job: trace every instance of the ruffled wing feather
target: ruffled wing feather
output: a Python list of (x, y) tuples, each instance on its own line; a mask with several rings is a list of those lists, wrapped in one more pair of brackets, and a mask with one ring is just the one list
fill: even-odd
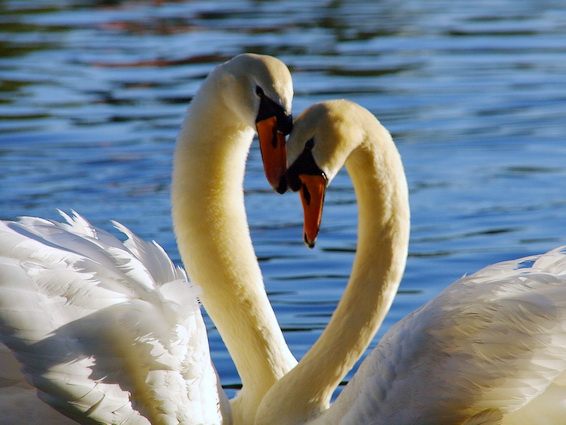
[(11, 349), (23, 367), (26, 377), (37, 389), (40, 398), (64, 414), (84, 424), (213, 424), (222, 422), (221, 406), (224, 410), (227, 402), (211, 362), (205, 327), (196, 297), (196, 289), (190, 286), (183, 271), (173, 265), (160, 246), (143, 241), (117, 222), (115, 226), (129, 237), (124, 243), (105, 231), (94, 227), (76, 213), (63, 223), (35, 218), (24, 218), (17, 222), (2, 222), (0, 228), (0, 326), (2, 342)]
[[(328, 413), (346, 412), (340, 424), (382, 423), (389, 424), (450, 425), (464, 423), (498, 423), (498, 414), (504, 418), (504, 424), (560, 423), (566, 415), (566, 309), (566, 248), (562, 247), (543, 255), (492, 265), (457, 281), (428, 303), (412, 313), (389, 330), (376, 348), (363, 363), (353, 379), (338, 398)], [(525, 415), (531, 403), (545, 406), (547, 398), (554, 401), (551, 408), (538, 408), (534, 419)], [(554, 402), (563, 399), (562, 404)]]

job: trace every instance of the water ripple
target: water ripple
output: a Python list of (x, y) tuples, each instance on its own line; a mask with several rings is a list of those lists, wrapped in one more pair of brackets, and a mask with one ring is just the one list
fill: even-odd
[[(293, 109), (298, 113), (313, 102), (338, 97), (353, 99), (374, 112), (391, 131), (402, 153), (410, 186), (413, 223), (409, 262), (402, 287), (380, 333), (460, 276), (497, 261), (540, 252), (565, 243), (564, 208), (566, 85), (566, 3), (546, 1), (482, 0), (476, 2), (432, 1), (277, 1), (58, 1), (8, 0), (0, 3), (0, 217), (12, 219), (23, 214), (57, 218), (56, 208), (75, 209), (100, 226), (111, 229), (108, 219), (119, 220), (147, 239), (155, 239), (179, 262), (169, 216), (169, 178), (174, 141), (186, 107), (202, 80), (215, 64), (243, 51), (271, 54), (282, 58), (293, 71), (296, 94)], [(301, 357), (323, 329), (347, 281), (355, 251), (357, 224), (355, 197), (346, 173), (340, 173), (329, 191), (317, 250), (302, 247), (302, 214), (297, 196), (272, 194), (264, 180), (256, 145), (251, 150), (245, 186), (252, 233), (271, 299), (293, 353)], [(240, 381), (216, 331), (208, 321), (214, 358), (225, 385), (237, 389)]]

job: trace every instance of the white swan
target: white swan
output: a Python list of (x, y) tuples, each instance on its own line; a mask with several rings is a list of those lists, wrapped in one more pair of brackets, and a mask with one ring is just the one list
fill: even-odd
[[(129, 237), (125, 244), (76, 215), (61, 223), (35, 218), (25, 218), (17, 222), (2, 222), (0, 226), (0, 337), (22, 363), (27, 379), (37, 387), (40, 398), (79, 423), (138, 424), (251, 424), (259, 402), (268, 389), (296, 363), (287, 347), (266, 295), (246, 222), (242, 185), (246, 157), (257, 125), (267, 177), (280, 192), (286, 188), (283, 134), (290, 132), (292, 87), (289, 71), (278, 59), (256, 55), (241, 55), (221, 65), (209, 75), (191, 103), (176, 149), (172, 190), (173, 218), (180, 251), (192, 283), (200, 287), (200, 296), (225, 341), (244, 384), (230, 411), (212, 365), (204, 326), (194, 293), (181, 270), (175, 268), (160, 246), (143, 242), (121, 225), (116, 226)], [(28, 407), (20, 400), (12, 418), (8, 409), (1, 409), (0, 423), (67, 423), (61, 415), (56, 420), (49, 411), (32, 412), (37, 406)], [(26, 385), (15, 375), (1, 380), (2, 393), (24, 394), (16, 388)]]
[(301, 114), (296, 121), (287, 145), (290, 188), (300, 190), (305, 214), (305, 241), (310, 247), (314, 244), (319, 227), (325, 188), (345, 162), (354, 185), (359, 205), (358, 247), (351, 277), (344, 295), (326, 330), (297, 366), (272, 387), (260, 405), (255, 425), (339, 424), (418, 425), (492, 424), (519, 425), (564, 424), (566, 415), (566, 246), (543, 255), (492, 265), (454, 283), (439, 295), (392, 327), (333, 404), (327, 409), (332, 392), (366, 347), (390, 306), (401, 278), (406, 256), (409, 231), (409, 208), (406, 182), (400, 157), (388, 132), (368, 111), (353, 103), (341, 100), (316, 104)]
[(291, 129), (291, 104), (293, 93), (291, 77), (287, 67), (279, 60), (267, 56), (241, 55), (212, 72), (193, 99), (179, 138), (175, 154), (172, 190), (173, 219), (179, 250), (190, 280), (201, 287), (203, 292), (200, 298), (223, 338), (241, 377), (243, 387), (233, 404), (235, 423), (252, 424), (256, 409), (268, 389), (296, 363), (285, 342), (266, 294), (261, 273), (251, 241), (245, 213), (243, 186), (246, 157), (257, 125), (266, 175), (277, 191), (283, 192), (287, 186), (284, 177), (286, 166), (283, 133), (287, 134)]

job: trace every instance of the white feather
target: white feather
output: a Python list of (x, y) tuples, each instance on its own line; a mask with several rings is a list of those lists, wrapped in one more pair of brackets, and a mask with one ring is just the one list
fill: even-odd
[(219, 423), (220, 404), (224, 397), (211, 363), (205, 327), (199, 308), (196, 289), (190, 286), (182, 270), (175, 267), (159, 245), (144, 242), (123, 226), (116, 224), (117, 228), (129, 237), (125, 244), (103, 230), (94, 227), (77, 213), (62, 223), (26, 217), (18, 222), (3, 222), (0, 226), (1, 250), (0, 265), (0, 337), (23, 365), (26, 377), (39, 391), (40, 398), (65, 414), (83, 423), (167, 424), (172, 423)]
[[(506, 417), (504, 424), (525, 423), (520, 414), (522, 408), (546, 392), (552, 384), (562, 400), (566, 399), (566, 386), (559, 386), (558, 378), (566, 369), (566, 272), (564, 265), (565, 248), (558, 248), (545, 255), (492, 265), (454, 283), (432, 300), (393, 326), (366, 360), (334, 405), (350, 405), (349, 412), (341, 423), (346, 424), (370, 423), (363, 418), (387, 418), (390, 424), (453, 424), (456, 418), (473, 411), (497, 411), (506, 414), (516, 411), (514, 418)], [(537, 411), (537, 418), (544, 418), (549, 412)]]

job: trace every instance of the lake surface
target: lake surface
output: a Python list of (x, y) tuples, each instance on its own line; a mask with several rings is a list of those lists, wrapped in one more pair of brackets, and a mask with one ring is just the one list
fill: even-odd
[[(243, 51), (276, 55), (291, 67), (295, 85), (294, 114), (323, 99), (348, 98), (371, 110), (392, 133), (402, 154), (411, 191), (412, 225), (410, 252), (406, 273), (394, 304), (372, 347), (390, 326), (464, 274), (492, 263), (547, 251), (566, 242), (566, 2), (538, 0), (324, 1), (129, 1), (61, 0), (57, 1), (7, 0), (0, 2), (0, 219), (13, 219), (24, 214), (58, 219), (57, 209), (77, 211), (98, 226), (111, 230), (110, 218), (122, 222), (143, 238), (160, 242), (176, 263), (180, 262), (171, 228), (169, 190), (173, 146), (186, 107), (205, 76), (217, 64)], [(271, 192), (264, 178), (256, 141), (249, 158), (245, 187), (250, 226), (272, 304), (294, 354), (300, 359), (322, 331), (341, 295), (355, 254), (357, 225), (355, 197), (346, 173), (340, 174), (331, 185), (317, 247), (309, 251), (302, 243), (302, 212), (297, 194), (278, 195)], [(237, 387), (240, 380), (217, 333), (208, 321), (214, 361), (225, 386)]]

